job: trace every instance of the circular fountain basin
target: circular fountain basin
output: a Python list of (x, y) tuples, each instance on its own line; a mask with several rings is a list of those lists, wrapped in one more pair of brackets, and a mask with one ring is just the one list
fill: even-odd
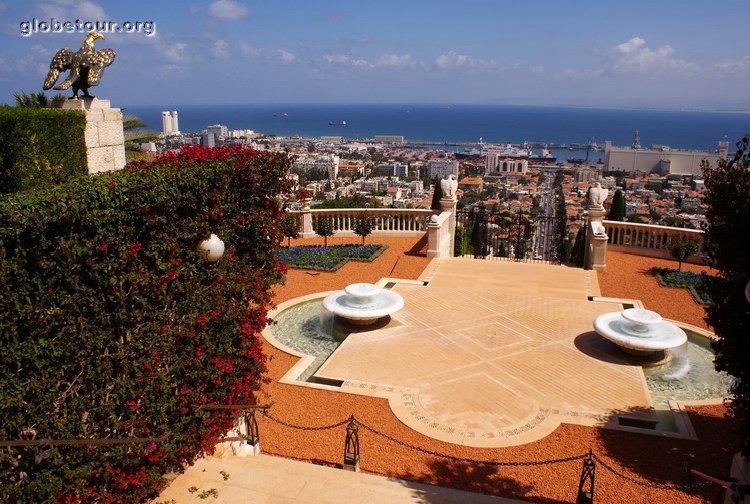
[(675, 324), (665, 321), (656, 313), (649, 310), (637, 309), (629, 309), (622, 312), (612, 312), (601, 315), (594, 320), (594, 328), (598, 334), (616, 344), (626, 351), (638, 354), (648, 354), (681, 346), (687, 342), (687, 334)]
[(403, 299), (398, 293), (367, 283), (355, 283), (347, 286), (344, 290), (335, 292), (325, 297), (323, 301), (323, 307), (330, 312), (343, 318), (353, 324), (360, 325), (368, 325), (401, 309), (404, 305)]

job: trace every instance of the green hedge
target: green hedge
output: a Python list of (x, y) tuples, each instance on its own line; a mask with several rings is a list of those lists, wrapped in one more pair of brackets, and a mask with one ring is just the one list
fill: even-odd
[[(166, 474), (213, 447), (215, 440), (232, 426), (232, 411), (207, 412), (197, 409), (202, 404), (250, 403), (265, 370), (259, 334), (265, 325), (271, 286), (281, 280), (286, 268), (276, 259), (276, 247), (283, 237), (278, 225), (283, 212), (274, 196), (289, 189), (283, 176), (289, 165), (288, 158), (236, 147), (212, 149), (191, 147), (151, 162), (134, 163), (123, 171), (74, 179), (59, 186), (0, 197), (0, 439), (39, 439), (116, 438), (169, 436), (166, 442), (112, 446), (69, 446), (14, 448), (0, 451), (0, 501), (9, 502), (142, 502), (156, 495)], [(226, 254), (216, 265), (202, 261), (195, 246), (212, 232), (227, 244)]]
[(85, 114), (80, 111), (0, 106), (0, 193), (9, 193), (55, 183), (60, 183), (73, 176), (88, 174), (84, 134), (85, 126)]

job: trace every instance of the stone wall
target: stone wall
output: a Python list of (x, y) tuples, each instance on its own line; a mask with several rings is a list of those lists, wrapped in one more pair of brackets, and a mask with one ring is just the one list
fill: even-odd
[(111, 108), (109, 100), (103, 100), (96, 98), (82, 98), (80, 99), (69, 99), (62, 103), (62, 109), (83, 110), (86, 115), (85, 142), (87, 150), (87, 158), (88, 170), (90, 174), (108, 171), (121, 170), (125, 164), (124, 135), (123, 126), (123, 114), (119, 108)]

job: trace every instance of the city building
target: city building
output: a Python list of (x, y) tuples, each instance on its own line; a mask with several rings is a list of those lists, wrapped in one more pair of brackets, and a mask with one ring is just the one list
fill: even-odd
[(485, 164), (485, 175), (494, 175), (511, 172), (526, 173), (528, 170), (528, 159), (509, 158), (501, 153), (490, 152), (485, 155), (486, 166)]
[(229, 135), (227, 126), (223, 125), (215, 124), (217, 125), (212, 125), (207, 127), (205, 131), (210, 134), (214, 134), (218, 141), (222, 140)]
[(174, 135), (178, 135), (180, 134), (178, 122), (178, 115), (177, 111), (162, 111), (162, 134), (165, 136)]
[(396, 135), (374, 135), (374, 142), (384, 143), (401, 144), (405, 143), (404, 136)]
[(459, 189), (465, 192), (470, 192), (481, 193), (483, 189), (484, 182), (482, 178), (474, 177), (465, 177), (458, 182), (458, 189)]
[(449, 159), (433, 159), (427, 162), (427, 176), (432, 179), (445, 177), (447, 175), (453, 175), (458, 176), (459, 165), (458, 161)]
[(209, 133), (208, 131), (204, 131), (200, 138), (200, 145), (204, 147), (216, 147), (218, 143), (217, 140), (217, 136), (213, 133)]
[(718, 148), (717, 152), (690, 150), (674, 150), (666, 146), (654, 146), (649, 149), (638, 149), (630, 147), (613, 147), (610, 141), (606, 141), (604, 162), (606, 171), (620, 171), (630, 173), (640, 173), (647, 174), (654, 173), (664, 175), (684, 175), (701, 176), (701, 163), (704, 159), (714, 166), (721, 159), (726, 159), (728, 148), (728, 142), (724, 141), (718, 143)]
[(302, 156), (296, 159), (293, 164), (293, 168), (297, 168), (306, 172), (312, 170), (323, 171), (327, 173), (329, 179), (333, 180), (338, 177), (340, 159), (338, 155), (330, 154), (326, 154), (326, 155)]

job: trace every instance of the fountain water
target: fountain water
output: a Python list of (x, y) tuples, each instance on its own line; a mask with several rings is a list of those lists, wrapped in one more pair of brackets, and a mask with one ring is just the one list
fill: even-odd
[(330, 312), (343, 318), (354, 325), (369, 325), (403, 308), (404, 303), (403, 299), (398, 293), (367, 283), (356, 283), (348, 285), (343, 291), (337, 291), (325, 297), (323, 301), (323, 307)]
[(684, 345), (687, 341), (687, 334), (675, 324), (663, 320), (661, 316), (653, 311), (637, 308), (630, 308), (619, 312), (608, 313), (598, 316), (594, 322), (594, 328), (598, 334), (621, 347), (624, 351), (638, 355), (647, 355)]

